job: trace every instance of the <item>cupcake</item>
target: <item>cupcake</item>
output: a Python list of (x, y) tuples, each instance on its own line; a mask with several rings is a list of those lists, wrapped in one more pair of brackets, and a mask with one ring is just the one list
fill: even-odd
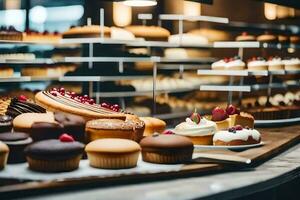
[(165, 164), (174, 164), (185, 163), (191, 161), (194, 147), (192, 141), (186, 137), (177, 135), (172, 135), (160, 134), (156, 133), (141, 140), (140, 144), (142, 149), (142, 157), (143, 161), (152, 163)]
[(0, 134), (4, 132), (12, 131), (11, 130), (13, 126), (12, 121), (13, 120), (12, 117), (11, 117), (7, 115), (2, 115), (4, 116), (0, 116)]
[(0, 141), (4, 142), (9, 148), (10, 149), (10, 153), (8, 159), (8, 163), (19, 163), (26, 162), (26, 160), (24, 152), (25, 147), (32, 143), (32, 139), (30, 138), (28, 134), (19, 132), (10, 133), (12, 132), (6, 132), (8, 133), (4, 133), (0, 134)]
[(90, 166), (97, 168), (110, 169), (115, 169), (132, 168), (136, 166), (141, 148), (140, 148), (139, 144), (131, 140), (121, 139), (101, 139), (88, 143), (85, 149), (90, 163)]
[(0, 141), (0, 170), (2, 170), (6, 165), (9, 153), (9, 147), (4, 143)]
[(284, 65), (282, 60), (280, 59), (282, 58), (276, 57), (271, 57), (270, 59), (269, 57), (268, 64), (268, 70), (272, 71), (277, 70), (284, 70)]
[(190, 117), (191, 118), (186, 118), (186, 121), (181, 123), (175, 127), (174, 132), (177, 135), (179, 135), (187, 137), (192, 141), (194, 145), (211, 145), (212, 143), (213, 134), (216, 132), (217, 128), (216, 123), (214, 122), (201, 117), (198, 113), (194, 112)]
[(71, 135), (64, 134), (59, 137), (59, 139), (55, 139), (45, 140), (34, 143), (30, 145), (25, 148), (25, 153), (30, 169), (35, 171), (48, 172), (56, 172), (71, 171), (77, 169), (84, 150), (84, 144), (75, 141)]
[(247, 65), (248, 69), (248, 70), (252, 71), (261, 70), (268, 70), (268, 62), (265, 61), (264, 58), (260, 57), (255, 58), (255, 57), (253, 58), (249, 61)]
[(145, 123), (137, 118), (129, 118), (124, 121), (125, 120), (115, 119), (100, 119), (88, 121), (86, 125), (86, 138), (88, 142), (99, 139), (108, 138), (117, 138), (134, 140), (138, 142), (139, 142), (143, 135)]

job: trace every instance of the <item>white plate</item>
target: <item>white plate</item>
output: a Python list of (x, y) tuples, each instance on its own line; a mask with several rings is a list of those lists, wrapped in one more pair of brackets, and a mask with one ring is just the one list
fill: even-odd
[(263, 146), (266, 143), (262, 142), (261, 142), (257, 144), (246, 145), (230, 146), (222, 146), (206, 145), (194, 145), (195, 149), (196, 149), (200, 150), (198, 149), (213, 150), (223, 149), (236, 150), (245, 150), (251, 148)]

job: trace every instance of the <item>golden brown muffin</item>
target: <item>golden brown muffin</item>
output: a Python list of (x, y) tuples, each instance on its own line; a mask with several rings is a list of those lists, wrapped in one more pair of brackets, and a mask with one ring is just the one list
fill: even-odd
[(88, 143), (85, 149), (87, 155), (91, 166), (96, 168), (113, 169), (131, 168), (136, 166), (139, 155), (141, 149), (138, 143), (130, 140), (122, 139), (101, 139)]

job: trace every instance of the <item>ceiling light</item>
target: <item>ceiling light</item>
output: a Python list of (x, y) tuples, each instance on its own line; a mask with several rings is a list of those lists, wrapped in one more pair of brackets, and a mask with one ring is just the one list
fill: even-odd
[(135, 7), (140, 7), (153, 6), (157, 5), (157, 1), (155, 0), (127, 0), (123, 1), (124, 4), (128, 6)]

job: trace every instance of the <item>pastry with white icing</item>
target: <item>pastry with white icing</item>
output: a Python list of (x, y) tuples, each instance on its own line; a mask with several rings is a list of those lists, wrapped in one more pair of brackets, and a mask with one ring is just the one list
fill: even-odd
[(245, 69), (245, 64), (239, 57), (236, 57), (232, 58), (225, 58), (221, 60), (217, 61), (213, 63), (212, 62), (211, 68), (214, 70), (241, 70)]
[(211, 121), (201, 117), (198, 113), (194, 112), (190, 117), (191, 118), (186, 118), (186, 121), (181, 123), (176, 126), (173, 132), (178, 135), (184, 136), (190, 138), (194, 144), (195, 145), (211, 145), (212, 143), (212, 139), (214, 134), (217, 130), (217, 127), (215, 122)]
[(231, 146), (244, 145), (257, 144), (261, 142), (261, 136), (259, 132), (257, 130), (248, 128), (249, 127), (244, 128), (239, 125), (235, 125), (237, 126), (232, 127), (227, 130), (223, 130), (216, 132), (213, 138), (213, 144), (217, 146)]
[(282, 61), (284, 65), (285, 70), (290, 71), (296, 70), (300, 70), (300, 59), (298, 58), (293, 58), (289, 59), (286, 59)]
[(271, 57), (268, 61), (268, 70), (272, 71), (279, 70), (284, 70), (284, 66), (283, 62), (280, 57)]
[(249, 68), (247, 69), (251, 71), (264, 70), (268, 70), (268, 62), (264, 60), (266, 59), (260, 57), (256, 58), (255, 57), (250, 60), (252, 61), (249, 61), (247, 67)]

